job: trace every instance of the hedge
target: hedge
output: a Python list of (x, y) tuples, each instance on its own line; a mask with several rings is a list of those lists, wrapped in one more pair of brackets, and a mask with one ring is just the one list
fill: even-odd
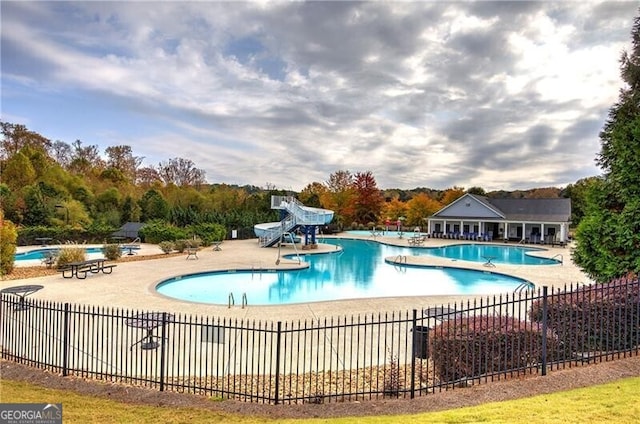
[[(509, 317), (480, 315), (472, 317), (445, 321), (430, 330), (429, 335), (430, 350), (436, 376), (443, 382), (450, 382), (530, 367), (534, 367), (542, 362), (542, 333), (541, 326)], [(551, 361), (558, 349), (558, 342), (551, 332), (547, 332), (547, 358)]]
[[(547, 324), (565, 344), (568, 353), (587, 351), (603, 352), (630, 349), (640, 344), (640, 281), (636, 278), (623, 277), (606, 283), (582, 286), (574, 290), (555, 293), (548, 297), (547, 316)], [(530, 308), (531, 319), (535, 322), (542, 322), (543, 314), (542, 301), (535, 301)]]

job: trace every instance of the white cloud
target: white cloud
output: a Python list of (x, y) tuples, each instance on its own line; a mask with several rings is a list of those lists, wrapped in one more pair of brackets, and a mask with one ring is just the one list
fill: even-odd
[[(53, 139), (70, 134), (91, 144), (130, 144), (137, 155), (159, 160), (186, 156), (207, 172), (210, 181), (262, 185), (267, 182), (297, 190), (338, 170), (371, 170), (381, 187), (426, 187), (480, 186), (486, 189), (512, 189), (543, 185), (563, 185), (598, 172), (593, 162), (598, 149), (597, 134), (621, 86), (617, 59), (628, 42), (636, 7), (633, 3), (491, 2), (364, 2), (275, 2), (249, 3), (205, 2), (6, 2), (2, 13), (3, 117), (25, 116), (31, 128)], [(68, 104), (69, 111), (83, 108), (104, 119), (84, 120), (65, 112), (65, 108), (47, 109), (46, 104)]]

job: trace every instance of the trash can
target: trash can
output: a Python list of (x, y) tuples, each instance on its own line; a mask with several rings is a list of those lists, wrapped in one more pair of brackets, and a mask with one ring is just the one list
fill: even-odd
[(429, 355), (428, 348), (428, 339), (429, 327), (423, 326), (414, 326), (413, 330), (414, 334), (414, 338), (413, 351), (414, 356), (422, 359), (426, 359)]

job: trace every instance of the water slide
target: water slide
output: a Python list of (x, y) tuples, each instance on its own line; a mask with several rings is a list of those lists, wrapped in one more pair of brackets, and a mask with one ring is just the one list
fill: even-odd
[(271, 201), (271, 209), (277, 209), (282, 211), (283, 219), (278, 222), (259, 223), (254, 226), (254, 232), (259, 239), (262, 247), (269, 247), (278, 243), (282, 238), (285, 233), (289, 233), (302, 226), (311, 226), (326, 225), (330, 223), (334, 215), (334, 211), (324, 209), (305, 206), (292, 196), (272, 196)]

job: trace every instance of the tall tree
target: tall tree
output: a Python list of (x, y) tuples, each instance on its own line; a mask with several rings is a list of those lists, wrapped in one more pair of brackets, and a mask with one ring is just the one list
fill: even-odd
[(465, 194), (465, 190), (460, 187), (455, 186), (445, 190), (442, 196), (441, 203), (444, 207), (449, 204), (461, 197)]
[(136, 173), (144, 158), (144, 157), (133, 156), (132, 147), (125, 145), (121, 145), (117, 146), (106, 147), (105, 152), (107, 156), (106, 166), (112, 168), (119, 170), (129, 182), (134, 182), (136, 177)]
[(309, 184), (298, 194), (298, 198), (301, 202), (307, 206), (316, 207), (324, 207), (321, 202), (321, 198), (323, 194), (328, 190), (322, 183), (318, 182), (314, 182)]
[(379, 221), (382, 210), (384, 199), (381, 190), (378, 188), (377, 183), (370, 170), (365, 172), (359, 172), (355, 174), (353, 185), (355, 190), (355, 218), (357, 222), (364, 224), (372, 222), (376, 223)]
[(35, 132), (28, 130), (24, 125), (8, 123), (9, 122), (0, 121), (2, 140), (0, 144), (0, 158), (6, 159), (12, 156), (25, 147), (30, 147), (47, 152), (51, 146), (50, 140)]
[(188, 186), (199, 186), (205, 183), (205, 173), (203, 170), (196, 168), (194, 163), (191, 160), (182, 158), (172, 158), (165, 162), (161, 162), (158, 167), (158, 173), (166, 185), (170, 184), (174, 184), (181, 187)]
[(321, 203), (328, 209), (335, 211), (334, 218), (339, 226), (348, 225), (353, 224), (355, 208), (354, 205), (355, 197), (355, 193), (352, 174), (347, 170), (337, 171), (330, 175), (329, 179), (326, 183), (327, 191), (321, 195)]
[(81, 174), (88, 175), (90, 171), (94, 169), (96, 170), (104, 168), (104, 162), (99, 154), (99, 150), (97, 145), (83, 146), (81, 140), (76, 140), (72, 146), (73, 150), (69, 167), (71, 171), (77, 174)]
[(602, 183), (595, 184), (589, 189), (585, 215), (577, 230), (576, 236), (577, 242), (573, 257), (575, 262), (590, 276), (599, 281), (603, 281), (626, 274), (640, 272), (640, 159), (640, 78), (640, 17), (635, 17), (632, 32), (632, 51), (623, 53), (620, 61), (621, 75), (625, 85), (620, 91), (618, 102), (610, 109), (608, 118), (600, 134), (601, 150), (597, 158), (597, 164), (603, 169)]
[(431, 198), (425, 193), (419, 193), (407, 202), (407, 220), (406, 224), (412, 226), (426, 226), (425, 218), (429, 217), (442, 208), (442, 206), (438, 201)]

